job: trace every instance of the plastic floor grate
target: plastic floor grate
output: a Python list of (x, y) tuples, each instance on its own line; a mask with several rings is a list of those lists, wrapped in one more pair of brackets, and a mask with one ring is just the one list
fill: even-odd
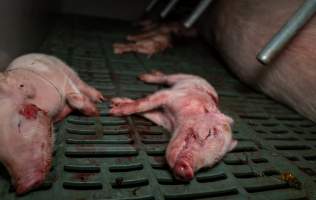
[[(168, 132), (141, 117), (116, 118), (107, 115), (107, 103), (100, 104), (101, 116), (97, 118), (89, 118), (73, 114), (55, 126), (56, 140), (53, 166), (51, 172), (44, 185), (39, 189), (17, 198), (10, 185), (9, 177), (2, 166), (0, 173), (0, 199), (72, 199), (76, 200), (97, 199), (163, 200), (198, 199), (237, 200), (241, 199), (300, 200), (316, 199), (316, 124), (302, 117), (295, 112), (244, 86), (219, 63), (211, 57), (211, 52), (202, 42), (194, 40), (185, 42), (163, 53), (149, 58), (136, 54), (116, 55), (112, 54), (112, 42), (121, 41), (127, 33), (136, 32), (130, 25), (122, 22), (72, 16), (60, 18), (41, 47), (41, 52), (53, 54), (64, 60), (78, 72), (81, 78), (100, 90), (107, 96), (126, 96), (134, 98), (140, 97), (157, 90), (158, 86), (144, 84), (136, 79), (137, 74), (156, 68), (167, 73), (182, 72), (200, 75), (209, 80), (220, 94), (221, 109), (235, 119), (234, 136), (239, 142), (238, 147), (213, 168), (201, 170), (190, 183), (179, 182), (172, 177), (164, 158), (164, 152), (170, 136)], [(295, 182), (288, 182), (280, 178), (284, 172), (290, 172), (299, 180)]]

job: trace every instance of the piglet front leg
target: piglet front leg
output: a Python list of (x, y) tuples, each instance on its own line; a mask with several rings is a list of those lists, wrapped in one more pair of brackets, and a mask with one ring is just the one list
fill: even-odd
[(111, 101), (111, 105), (110, 114), (111, 114), (115, 116), (123, 116), (132, 114), (137, 113), (142, 113), (159, 107), (165, 103), (169, 96), (170, 95), (168, 91), (164, 91), (162, 90), (144, 98), (136, 100), (132, 100), (127, 98), (113, 98)]

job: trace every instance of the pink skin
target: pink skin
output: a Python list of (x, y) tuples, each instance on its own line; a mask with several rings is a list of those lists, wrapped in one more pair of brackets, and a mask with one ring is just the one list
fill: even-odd
[(259, 89), (273, 98), (290, 106), (295, 109), (303, 115), (316, 122), (316, 59), (315, 52), (316, 30), (316, 17), (311, 18), (291, 41), (286, 46), (282, 52), (268, 65), (264, 66), (256, 59), (256, 55), (272, 37), (304, 2), (303, 0), (294, 0), (290, 1), (286, 0), (267, 0), (263, 1), (259, 0), (218, 0), (213, 3), (208, 13), (209, 17), (205, 15), (203, 33), (220, 53), (222, 58), (228, 65), (240, 78), (251, 86)]
[(198, 34), (197, 33), (195, 28), (185, 28), (182, 23), (176, 21), (174, 22), (165, 23), (163, 24), (150, 27), (152, 28), (147, 28), (143, 33), (132, 35), (128, 35), (126, 39), (129, 41), (141, 41), (145, 39), (154, 37), (155, 36), (164, 34), (169, 35), (173, 34), (177, 36), (190, 37), (194, 37)]
[(16, 59), (12, 62), (4, 73), (0, 75), (0, 103), (1, 107), (0, 116), (2, 120), (0, 122), (0, 161), (5, 165), (11, 176), (13, 185), (15, 186), (17, 194), (22, 194), (41, 185), (50, 169), (52, 156), (53, 139), (52, 130), (53, 122), (61, 120), (73, 110), (76, 109), (89, 116), (98, 116), (98, 110), (94, 104), (104, 99), (101, 93), (81, 81), (79, 77), (68, 66), (58, 59), (54, 57), (41, 54), (29, 54)]
[(220, 160), (224, 156), (226, 152), (230, 151), (236, 146), (237, 142), (232, 138), (231, 127), (233, 120), (219, 111), (217, 106), (218, 100), (218, 96), (214, 88), (205, 80), (197, 76), (182, 74), (166, 75), (156, 71), (149, 74), (143, 74), (138, 77), (143, 81), (149, 83), (164, 84), (171, 85), (171, 88), (159, 91), (142, 99), (134, 100), (126, 98), (113, 98), (110, 113), (115, 116), (123, 116), (138, 113), (173, 133), (171, 140), (167, 148), (166, 155), (167, 160), (176, 177), (182, 180), (190, 180), (194, 177), (194, 173), (203, 167), (211, 167)]
[(145, 54), (149, 56), (153, 56), (152, 55), (165, 50), (166, 48), (170, 48), (171, 46), (170, 42), (171, 43), (169, 35), (164, 34), (160, 34), (140, 40), (134, 43), (114, 43), (113, 45), (114, 53), (117, 54), (121, 54), (129, 52), (135, 52)]
[(141, 41), (148, 38), (151, 38), (157, 35), (161, 35), (165, 34), (169, 35), (172, 33), (178, 33), (182, 27), (182, 26), (180, 23), (176, 22), (171, 22), (173, 23), (163, 24), (157, 27), (144, 32), (144, 33), (132, 35), (128, 35), (126, 39), (129, 41)]
[(168, 48), (172, 48), (171, 41), (171, 34), (174, 34), (178, 36), (193, 37), (197, 35), (195, 28), (189, 29), (184, 28), (182, 24), (178, 22), (171, 22), (169, 23), (163, 24), (157, 27), (152, 28), (144, 33), (133, 35), (128, 35), (127, 38), (128, 41), (132, 41), (134, 43), (113, 43), (113, 49), (115, 54), (121, 54), (129, 52), (135, 52), (145, 54), (151, 56), (156, 53), (161, 52)]

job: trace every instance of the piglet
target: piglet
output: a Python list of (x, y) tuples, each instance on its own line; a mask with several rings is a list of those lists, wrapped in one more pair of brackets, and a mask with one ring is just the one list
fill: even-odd
[(172, 48), (172, 35), (182, 38), (191, 38), (197, 36), (197, 32), (195, 28), (188, 29), (184, 27), (182, 23), (176, 22), (163, 23), (159, 25), (155, 26), (146, 26), (151, 25), (150, 21), (144, 21), (144, 23), (142, 22), (139, 24), (144, 24), (144, 27), (147, 27), (145, 32), (139, 34), (129, 35), (125, 38), (131, 42), (125, 43), (113, 43), (113, 50), (115, 54), (121, 54), (129, 52), (135, 52), (148, 55), (149, 57), (157, 53), (162, 52), (168, 48)]
[(81, 81), (77, 74), (64, 63), (55, 57), (42, 54), (29, 54), (17, 58), (11, 63), (4, 73), (0, 73), (0, 160), (4, 165), (11, 176), (12, 184), (15, 186), (17, 194), (22, 194), (41, 185), (49, 171), (51, 165), (54, 136), (52, 132), (53, 122), (61, 120), (75, 108), (84, 114), (90, 116), (98, 116), (98, 111), (94, 103), (104, 100), (102, 94), (98, 91)]
[(171, 47), (171, 37), (167, 34), (160, 33), (162, 34), (153, 35), (148, 38), (143, 38), (139, 40), (134, 43), (114, 43), (113, 45), (113, 49), (115, 54), (123, 54), (129, 52), (135, 52), (143, 54), (150, 56), (149, 57), (156, 53), (164, 51), (166, 49)]
[(133, 100), (128, 98), (112, 98), (110, 113), (115, 116), (124, 116), (137, 113), (172, 132), (172, 136), (166, 152), (166, 159), (176, 178), (183, 180), (191, 180), (194, 176), (195, 172), (204, 167), (211, 167), (216, 163), (222, 159), (225, 154), (230, 151), (237, 145), (237, 141), (232, 138), (231, 125), (233, 121), (231, 118), (221, 113), (218, 107), (218, 96), (214, 88), (205, 80), (198, 76), (182, 74), (166, 75), (160, 72), (154, 72), (147, 74), (143, 74), (139, 76), (141, 80), (148, 83), (166, 84), (172, 87), (168, 89), (164, 89), (146, 97), (137, 100)]

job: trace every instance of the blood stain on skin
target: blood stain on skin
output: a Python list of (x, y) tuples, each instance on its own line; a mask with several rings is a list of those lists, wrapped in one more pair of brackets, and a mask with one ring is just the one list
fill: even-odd
[(33, 104), (27, 104), (25, 105), (24, 105), (22, 109), (18, 112), (22, 115), (27, 119), (36, 119), (37, 117), (38, 111), (42, 110), (40, 109), (35, 105)]

